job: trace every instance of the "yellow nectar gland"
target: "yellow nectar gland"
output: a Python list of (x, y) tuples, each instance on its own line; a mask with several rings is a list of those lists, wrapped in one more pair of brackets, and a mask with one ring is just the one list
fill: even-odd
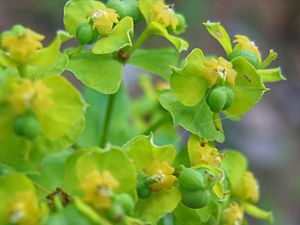
[(200, 144), (199, 145), (197, 153), (198, 154), (193, 157), (193, 165), (203, 165), (201, 164), (212, 166), (218, 168), (220, 167), (222, 158), (223, 158), (223, 154), (219, 153), (219, 152), (216, 148), (211, 146), (206, 143), (208, 142), (204, 142)]
[(150, 185), (150, 189), (153, 191), (159, 191), (166, 188), (166, 189), (170, 189), (177, 178), (173, 175), (174, 171), (175, 171), (173, 167), (170, 166), (168, 162), (164, 161), (165, 162), (162, 162), (158, 160), (154, 160), (150, 165), (150, 166), (144, 169), (143, 171), (150, 176), (156, 181)]
[(39, 209), (36, 197), (30, 192), (20, 192), (15, 195), (15, 196), (12, 201), (7, 204), (6, 211), (6, 215), (7, 221), (13, 224), (20, 225), (37, 225), (39, 222)]
[(249, 51), (255, 54), (259, 61), (260, 64), (262, 61), (261, 53), (260, 52), (258, 48), (253, 41), (252, 41), (247, 37), (243, 35), (235, 35), (235, 40), (232, 42), (236, 43), (234, 50), (238, 50), (240, 49)]
[(175, 31), (180, 22), (179, 21), (175, 15), (173, 8), (174, 5), (167, 5), (162, 2), (164, 1), (159, 1), (153, 5), (152, 10), (152, 21), (158, 22), (160, 24), (165, 27), (167, 27), (171, 26), (174, 32)]
[(36, 81), (32, 81), (27, 79), (22, 81), (21, 83), (17, 82), (13, 83), (13, 87), (12, 94), (8, 99), (14, 111), (17, 115), (21, 114), (28, 110), (32, 110), (38, 114), (39, 116), (43, 116), (46, 112), (54, 103), (51, 97), (51, 90), (40, 80)]
[(17, 34), (15, 33), (10, 32), (4, 35), (3, 36), (1, 40), (1, 46), (3, 49), (7, 49), (8, 52), (10, 57), (15, 60), (23, 62), (27, 59), (39, 49), (41, 49), (43, 46), (41, 42), (44, 38), (44, 36), (35, 32), (30, 29), (26, 29), (22, 32)]
[(233, 67), (232, 63), (221, 57), (218, 58), (214, 58), (204, 61), (203, 63), (205, 67), (204, 70), (205, 75), (208, 80), (210, 85), (212, 86), (217, 82), (218, 78), (220, 78), (227, 81), (228, 84), (232, 86), (235, 84), (235, 79), (237, 74)]
[(223, 210), (222, 215), (222, 224), (227, 225), (241, 225), (243, 221), (244, 213), (243, 209), (236, 203), (231, 203), (229, 207)]
[(113, 189), (117, 188), (119, 186), (119, 182), (113, 177), (109, 171), (98, 172), (100, 171), (96, 170), (95, 170), (85, 176), (84, 177), (82, 182), (81, 183), (81, 187), (84, 193), (84, 197), (83, 198), (85, 202), (89, 204), (96, 209), (106, 209), (110, 208), (111, 204), (111, 198), (113, 194)]
[(103, 36), (108, 36), (111, 31), (112, 31), (114, 24), (117, 24), (119, 21), (119, 16), (114, 9), (107, 8), (103, 9), (102, 9), (92, 14), (91, 18), (93, 21), (93, 29), (97, 29), (100, 35)]

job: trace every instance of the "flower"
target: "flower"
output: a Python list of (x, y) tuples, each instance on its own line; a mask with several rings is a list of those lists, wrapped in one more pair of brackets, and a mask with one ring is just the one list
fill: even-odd
[(237, 74), (233, 67), (232, 63), (228, 61), (222, 57), (218, 57), (220, 58), (215, 58), (209, 59), (203, 62), (204, 66), (204, 73), (211, 86), (212, 86), (217, 82), (218, 78), (220, 78), (227, 81), (228, 83), (229, 84), (233, 86), (235, 83), (235, 78)]
[(104, 8), (106, 9), (101, 9), (98, 11), (92, 14), (91, 18), (93, 22), (93, 29), (97, 29), (100, 35), (104, 36), (108, 36), (111, 31), (112, 31), (114, 24), (117, 24), (119, 21), (119, 16), (114, 9), (108, 8)]
[(6, 217), (9, 222), (13, 224), (20, 225), (37, 225), (39, 221), (39, 216), (38, 218), (39, 211), (39, 207), (35, 196), (30, 192), (19, 192), (17, 193), (16, 193), (12, 200), (7, 204), (6, 211)]
[(260, 192), (259, 191), (259, 186), (257, 182), (257, 181), (254, 176), (251, 172), (248, 171), (244, 173), (242, 180), (243, 196), (248, 200), (254, 203), (256, 203), (259, 199)]
[(43, 46), (41, 42), (44, 38), (44, 36), (33, 31), (31, 29), (25, 28), (19, 25), (17, 25), (13, 27), (11, 31), (4, 32), (1, 37), (1, 48), (5, 49), (8, 53), (11, 58), (17, 61), (23, 62), (27, 59), (39, 49), (41, 49)]
[(158, 23), (167, 28), (167, 27), (171, 26), (172, 30), (175, 31), (180, 22), (176, 16), (174, 11), (173, 9), (173, 5), (167, 5), (162, 1), (157, 1), (157, 2), (153, 4), (151, 11), (152, 11), (152, 21), (158, 22)]
[(84, 193), (84, 198), (83, 196), (84, 201), (91, 205), (96, 209), (106, 209), (110, 208), (111, 204), (111, 198), (113, 194), (113, 189), (118, 187), (119, 186), (119, 182), (112, 176), (110, 172), (105, 170), (105, 171), (100, 172), (97, 170), (95, 170), (85, 176), (84, 177), (81, 183), (81, 187)]
[(199, 146), (194, 154), (198, 154), (193, 157), (193, 164), (196, 165), (207, 165), (212, 166), (218, 168), (220, 167), (223, 154), (219, 153), (217, 149), (216, 148), (209, 145), (208, 144), (207, 142), (202, 142), (204, 143), (199, 144)]
[(155, 182), (150, 185), (150, 189), (153, 191), (159, 191), (166, 188), (166, 189), (170, 189), (177, 178), (173, 175), (174, 171), (175, 171), (173, 167), (170, 166), (168, 162), (164, 161), (165, 162), (162, 162), (158, 160), (153, 160), (149, 167), (144, 168), (144, 172), (152, 177), (155, 181)]
[(12, 94), (8, 99), (13, 109), (15, 114), (19, 115), (23, 113), (28, 110), (34, 110), (37, 114), (41, 116), (52, 106), (53, 102), (51, 95), (51, 91), (41, 80), (33, 81), (26, 79), (21, 82), (17, 82), (13, 83), (12, 88)]
[(236, 203), (231, 203), (228, 208), (224, 209), (222, 213), (222, 224), (227, 225), (241, 225), (243, 220), (244, 214), (244, 212), (242, 208)]
[(253, 41), (252, 41), (247, 37), (243, 35), (235, 35), (235, 40), (232, 42), (236, 43), (234, 50), (246, 50), (251, 52), (255, 54), (260, 64), (262, 61), (262, 59), (261, 54), (258, 48)]

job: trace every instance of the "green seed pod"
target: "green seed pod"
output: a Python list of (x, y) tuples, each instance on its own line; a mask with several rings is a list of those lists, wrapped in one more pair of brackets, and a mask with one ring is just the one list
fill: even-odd
[(179, 179), (180, 186), (184, 187), (186, 189), (191, 190), (195, 190), (204, 189), (205, 187), (205, 179), (204, 175), (198, 172), (194, 169), (190, 168), (185, 168), (180, 172)]
[(202, 208), (208, 205), (211, 200), (211, 192), (207, 190), (200, 190), (194, 191), (188, 190), (184, 188), (180, 188), (180, 190), (182, 194), (182, 203), (188, 207), (191, 208), (195, 209)]
[(222, 111), (226, 103), (227, 97), (227, 93), (224, 87), (216, 86), (218, 87), (213, 88), (208, 95), (207, 99), (207, 103), (210, 108), (212, 112), (218, 113)]
[(116, 203), (122, 206), (122, 207), (124, 211), (127, 215), (131, 216), (133, 215), (134, 207), (135, 209), (135, 204), (133, 199), (129, 194), (125, 193), (121, 194), (119, 194), (115, 199), (115, 203)]
[(238, 49), (240, 50), (235, 50), (228, 55), (227, 58), (230, 62), (231, 61), (238, 57), (242, 57), (244, 58), (256, 68), (260, 65), (259, 59), (257, 57), (253, 52), (246, 50)]
[(176, 33), (180, 33), (179, 34), (184, 32), (186, 30), (187, 24), (186, 26), (186, 21), (184, 16), (178, 13), (175, 13), (175, 17), (178, 19), (179, 23), (176, 28)]
[(123, 220), (125, 215), (124, 211), (121, 205), (116, 203), (113, 203), (110, 209), (108, 210), (107, 215), (108, 219), (113, 222), (119, 222)]
[(200, 169), (198, 169), (197, 172), (202, 174), (205, 178), (205, 187), (206, 189), (210, 189), (214, 186), (216, 182), (216, 178), (215, 174), (208, 169), (202, 168)]
[(226, 91), (227, 97), (226, 102), (223, 108), (223, 110), (225, 110), (231, 107), (232, 104), (234, 99), (234, 93), (232, 89), (228, 87), (226, 87)]
[(98, 34), (98, 32), (92, 28), (92, 26), (88, 23), (84, 23), (80, 25), (79, 25), (76, 32), (76, 36), (78, 40), (81, 45), (90, 44), (97, 40)]
[(146, 198), (150, 197), (151, 193), (151, 191), (149, 187), (144, 183), (142, 182), (138, 182), (137, 189), (138, 197), (142, 199), (146, 199)]
[(122, 0), (124, 1), (118, 0), (109, 0), (107, 3), (107, 7), (114, 9), (117, 12), (121, 19), (127, 16), (132, 17), (135, 23), (136, 21), (136, 23), (142, 20), (142, 15), (139, 9), (137, 0)]
[(19, 136), (32, 140), (34, 139), (41, 133), (41, 129), (39, 121), (37, 117), (32, 113), (26, 113), (14, 119), (13, 124), (12, 124), (14, 132)]

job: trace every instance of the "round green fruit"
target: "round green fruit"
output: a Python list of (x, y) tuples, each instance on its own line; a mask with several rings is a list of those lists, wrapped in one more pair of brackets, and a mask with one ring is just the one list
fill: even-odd
[(240, 50), (236, 50), (230, 53), (227, 57), (228, 60), (231, 61), (238, 57), (240, 57), (244, 58), (256, 68), (258, 68), (260, 64), (259, 60), (256, 55), (252, 52), (247, 50), (243, 50), (239, 49)]
[(89, 23), (84, 23), (78, 26), (76, 33), (76, 36), (78, 40), (81, 45), (90, 44), (96, 41), (96, 40), (98, 36), (98, 32), (95, 30), (93, 28)]
[(138, 22), (142, 19), (142, 15), (139, 9), (138, 2), (137, 0), (109, 0), (107, 3), (107, 7), (114, 9), (117, 12), (121, 19), (127, 16), (132, 17), (134, 21), (134, 22)]
[(186, 23), (185, 17), (182, 15), (178, 13), (175, 13), (175, 17), (178, 19), (179, 23), (176, 28), (176, 31), (177, 33), (181, 33), (185, 31), (187, 26)]
[(207, 99), (207, 103), (210, 108), (212, 112), (217, 113), (221, 112), (226, 104), (227, 98), (227, 93), (226, 88), (219, 86), (218, 86), (214, 88), (209, 92)]
[(110, 209), (108, 210), (107, 215), (108, 219), (113, 222), (119, 222), (123, 220), (125, 215), (125, 214), (121, 205), (116, 203), (113, 203)]
[(26, 113), (14, 119), (12, 126), (14, 131), (17, 135), (25, 138), (31, 140), (35, 139), (41, 132), (41, 129), (39, 121), (37, 117), (32, 113)]
[(126, 193), (122, 193), (124, 194), (120, 194), (116, 197), (115, 202), (120, 205), (121, 205), (124, 211), (127, 215), (132, 216), (133, 214), (134, 209), (135, 205), (133, 198), (128, 194)]
[(194, 169), (190, 168), (185, 168), (180, 172), (179, 179), (180, 186), (184, 187), (186, 189), (191, 190), (195, 190), (204, 189), (205, 187), (205, 178), (202, 174), (198, 172)]
[(205, 178), (205, 187), (206, 189), (210, 189), (214, 186), (216, 182), (216, 178), (215, 174), (208, 169), (202, 168), (200, 169), (198, 169), (197, 172), (202, 174)]
[(232, 104), (234, 99), (234, 93), (232, 89), (228, 87), (226, 87), (226, 97), (227, 95), (225, 106), (224, 104), (223, 110), (226, 110), (231, 107)]
[(202, 208), (208, 205), (211, 200), (211, 192), (207, 190), (200, 190), (194, 191), (183, 188), (180, 188), (180, 190), (182, 194), (182, 203), (188, 207), (191, 208), (195, 209)]
[(138, 182), (137, 189), (138, 197), (142, 199), (146, 199), (146, 198), (150, 197), (151, 193), (151, 191), (149, 187), (143, 182)]

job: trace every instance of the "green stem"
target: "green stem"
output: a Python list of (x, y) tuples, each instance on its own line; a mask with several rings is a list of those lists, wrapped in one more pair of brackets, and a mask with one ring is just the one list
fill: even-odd
[(109, 135), (109, 131), (112, 115), (114, 106), (115, 98), (117, 94), (116, 92), (115, 94), (109, 95), (108, 98), (108, 103), (105, 115), (104, 127), (103, 128), (102, 135), (100, 141), (100, 147), (105, 147), (105, 145), (108, 139)]
[(143, 131), (143, 135), (148, 135), (152, 132), (154, 132), (164, 124), (168, 121), (169, 117), (170, 116), (166, 115), (162, 117), (153, 124), (144, 132)]
[(143, 44), (149, 37), (151, 35), (148, 28), (146, 28), (141, 34), (137, 40), (132, 47), (131, 52), (132, 53), (137, 49), (143, 45)]
[(26, 67), (25, 65), (20, 65), (17, 67), (20, 77), (25, 78), (27, 74)]

